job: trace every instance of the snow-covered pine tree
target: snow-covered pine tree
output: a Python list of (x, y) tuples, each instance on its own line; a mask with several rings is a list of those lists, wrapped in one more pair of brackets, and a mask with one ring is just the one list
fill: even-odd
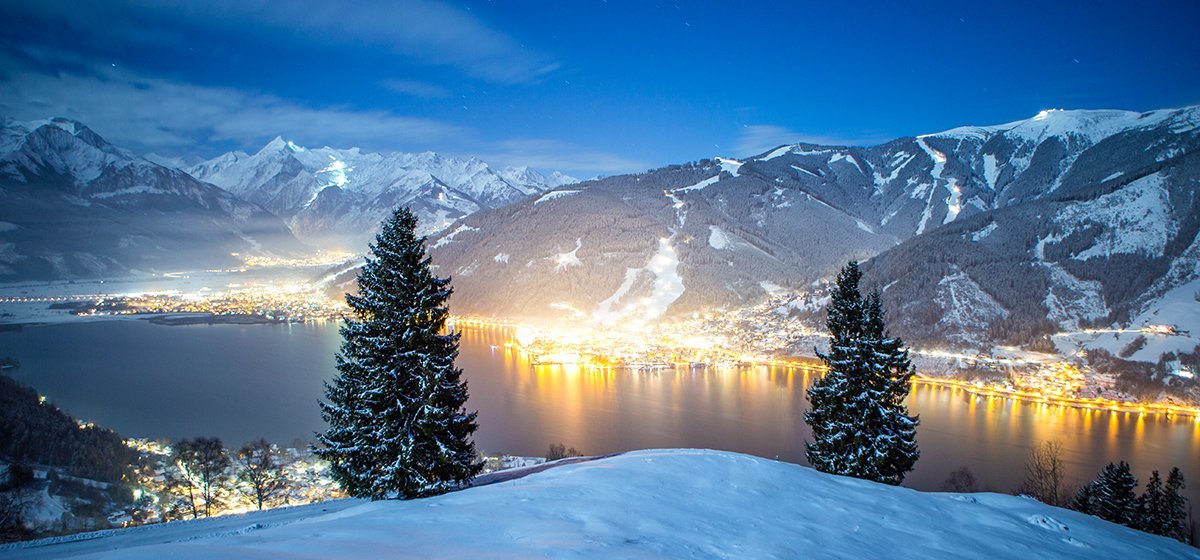
[(878, 434), (872, 440), (877, 481), (897, 485), (902, 482), (907, 472), (911, 471), (920, 455), (916, 441), (916, 430), (919, 423), (918, 417), (908, 415), (908, 409), (904, 402), (910, 391), (911, 378), (915, 374), (902, 340), (888, 335), (879, 293), (873, 293), (865, 299), (864, 344), (860, 347), (863, 352), (862, 358), (869, 366), (868, 386), (871, 394), (878, 402), (881, 415)]
[(1136, 513), (1136, 493), (1137, 482), (1132, 474), (1128, 463), (1122, 461), (1117, 464), (1109, 463), (1101, 472), (1095, 483), (1094, 489), (1095, 497), (1095, 515), (1112, 522), (1134, 527), (1133, 523)]
[(864, 312), (864, 305), (858, 289), (861, 273), (856, 262), (851, 262), (839, 272), (828, 309), (826, 325), (831, 335), (829, 354), (817, 353), (828, 369), (824, 376), (813, 383), (807, 392), (811, 407), (805, 414), (805, 421), (811, 426), (814, 440), (806, 443), (806, 455), (811, 467), (823, 472), (859, 476), (867, 474), (856, 461), (855, 451), (867, 447), (868, 441), (859, 431), (860, 413), (854, 406), (854, 397), (861, 393), (860, 381), (865, 378), (863, 365), (859, 359)]
[(1162, 535), (1168, 526), (1164, 500), (1163, 483), (1158, 470), (1154, 470), (1146, 485), (1145, 491), (1137, 500), (1137, 511), (1134, 521), (1134, 527), (1145, 532)]
[(1188, 543), (1188, 529), (1187, 525), (1188, 509), (1187, 499), (1179, 493), (1185, 486), (1185, 480), (1179, 468), (1175, 466), (1169, 474), (1164, 492), (1163, 503), (1165, 528), (1160, 534)]
[(912, 369), (902, 342), (887, 336), (881, 308), (877, 294), (863, 300), (858, 288), (861, 272), (856, 262), (851, 262), (840, 271), (828, 311), (827, 325), (831, 336), (829, 354), (818, 353), (828, 368), (826, 375), (815, 382), (808, 392), (811, 408), (805, 414), (805, 420), (812, 428), (814, 441), (806, 443), (806, 455), (811, 465), (821, 471), (898, 485), (919, 457), (914, 436), (917, 418), (908, 416), (903, 401), (908, 392)]
[(408, 499), (440, 493), (467, 481), (481, 470), (471, 435), (477, 429), (476, 414), (466, 412), (467, 386), (453, 360), (457, 357), (458, 333), (444, 333), (448, 312), (446, 302), (451, 293), (449, 280), (436, 277), (430, 270), (424, 238), (416, 235), (417, 220), (407, 208), (399, 208), (384, 222), (358, 279), (359, 295), (346, 295), (353, 314), (341, 327), (343, 342), (336, 359), (338, 374), (326, 387), (326, 400), (321, 403), (322, 415), (330, 427), (317, 437), (324, 446), (315, 452), (330, 462), (333, 475), (349, 495), (377, 499), (399, 497)]
[(1091, 515), (1096, 515), (1095, 496), (1095, 481), (1088, 481), (1079, 489), (1068, 506), (1072, 510)]

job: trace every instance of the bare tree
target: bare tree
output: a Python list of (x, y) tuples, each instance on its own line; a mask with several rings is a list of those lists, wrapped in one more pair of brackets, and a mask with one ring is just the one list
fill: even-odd
[(274, 503), (287, 489), (286, 473), (278, 449), (262, 438), (244, 444), (235, 456), (238, 469), (237, 478), (243, 485), (240, 490), (255, 501), (258, 509), (262, 510), (264, 506)]
[(550, 445), (546, 455), (546, 461), (552, 461), (569, 457), (575, 457), (582, 456), (582, 453), (577, 450), (573, 447), (567, 448), (563, 443), (559, 442), (559, 443)]
[(948, 492), (969, 493), (978, 492), (977, 482), (975, 477), (969, 467), (965, 465), (953, 471), (952, 471), (942, 484), (942, 490)]
[[(211, 515), (213, 506), (218, 502), (217, 493), (227, 481), (231, 462), (220, 438), (201, 438), (185, 439), (178, 442), (175, 447), (175, 462), (194, 488), (199, 490), (204, 503), (204, 513), (206, 517)], [(193, 497), (193, 516), (197, 515), (195, 501)]]
[(8, 465), (5, 483), (0, 486), (0, 542), (20, 540), (29, 537), (31, 533), (25, 525), (25, 509), (29, 506), (30, 498), (27, 488), (34, 482), (35, 478), (31, 468), (19, 462)]
[(1062, 459), (1062, 443), (1052, 439), (1032, 448), (1025, 464), (1025, 477), (1017, 489), (1018, 493), (1030, 496), (1046, 504), (1057, 506), (1065, 506), (1074, 493), (1065, 483), (1065, 466)]

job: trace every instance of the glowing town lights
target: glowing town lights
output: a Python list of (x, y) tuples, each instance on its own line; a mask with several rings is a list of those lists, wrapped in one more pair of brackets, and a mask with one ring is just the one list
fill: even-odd
[[(247, 268), (277, 267), (286, 268), (320, 267), (331, 266), (344, 263), (357, 257), (356, 253), (337, 251), (319, 251), (315, 254), (301, 258), (292, 258), (246, 255), (231, 252), (231, 256), (241, 259)], [(164, 276), (184, 273), (168, 273)]]
[[(625, 322), (616, 328), (585, 324), (556, 325), (552, 328), (538, 328), (526, 325), (516, 326), (513, 331), (516, 342), (507, 347), (529, 356), (530, 363), (567, 365), (580, 368), (582, 372), (607, 370), (616, 367), (640, 371), (702, 366), (721, 368), (760, 365), (799, 367), (818, 372), (825, 370), (822, 364), (774, 357), (768, 352), (757, 351), (728, 336), (698, 332), (703, 322), (698, 316), (687, 320)], [(918, 373), (913, 382), (918, 385), (931, 385), (965, 391), (992, 399), (1029, 402), (1044, 407), (1098, 409), (1141, 414), (1163, 414), (1178, 418), (1200, 418), (1200, 408), (1158, 402), (1154, 403), (1132, 402), (1088, 394), (1088, 378), (1079, 366), (1045, 354), (1025, 353), (1021, 359), (935, 350), (913, 349), (912, 354), (995, 364), (1010, 368), (1008, 378), (1003, 380), (959, 380)], [(716, 324), (724, 324), (729, 320), (719, 315), (709, 315)]]

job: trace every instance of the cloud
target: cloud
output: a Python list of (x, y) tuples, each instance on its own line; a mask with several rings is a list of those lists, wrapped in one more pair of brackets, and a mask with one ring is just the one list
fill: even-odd
[(515, 165), (526, 165), (533, 168), (547, 170), (556, 170), (583, 177), (639, 172), (652, 167), (645, 162), (606, 152), (584, 149), (557, 140), (545, 139), (519, 138), (504, 140), (493, 144), (488, 151), (478, 154), (482, 159), (500, 166)]
[(734, 145), (737, 156), (742, 157), (757, 155), (783, 145), (802, 143), (833, 146), (871, 146), (891, 139), (877, 135), (866, 135), (859, 137), (844, 137), (807, 134), (793, 131), (781, 126), (773, 125), (744, 125)]
[(385, 80), (381, 83), (385, 88), (392, 92), (424, 98), (445, 98), (450, 96), (450, 91), (444, 87), (434, 84), (411, 80), (404, 80), (392, 79), (390, 80)]
[[(379, 110), (362, 111), (344, 107), (317, 107), (263, 93), (200, 85), (144, 75), (109, 65), (88, 64), (71, 53), (58, 53), (41, 49), (26, 48), (15, 51), (0, 50), (0, 113), (23, 121), (59, 116), (77, 119), (116, 145), (142, 153), (210, 157), (230, 149), (253, 150), (278, 135), (306, 146), (360, 147), (366, 150), (434, 150), (450, 154), (475, 155), (496, 166), (527, 166), (547, 172), (556, 170), (587, 177), (640, 171), (651, 167), (647, 163), (611, 153), (583, 148), (559, 140), (524, 138), (488, 140), (476, 129), (436, 120), (401, 115)], [(432, 94), (438, 91), (420, 89), (428, 84), (407, 82), (402, 88)], [(70, 66), (72, 70), (43, 70)]]
[(116, 144), (142, 152), (153, 151), (170, 154), (194, 153), (207, 146), (256, 146), (279, 134), (302, 144), (356, 146), (371, 149), (392, 149), (460, 144), (471, 141), (476, 133), (469, 129), (430, 119), (397, 115), (383, 111), (357, 111), (342, 107), (313, 107), (267, 94), (200, 85), (144, 76), (109, 66), (93, 66), (82, 72), (38, 71), (13, 58), (0, 56), (0, 112), (22, 120), (61, 116), (77, 119)]
[(87, 35), (110, 44), (141, 46), (154, 45), (186, 47), (197, 29), (219, 33), (263, 36), (263, 40), (285, 40), (305, 45), (382, 47), (421, 64), (454, 67), (475, 78), (506, 84), (529, 82), (557, 69), (558, 63), (487, 24), (467, 11), (433, 0), (360, 1), (350, 6), (325, 0), (291, 0), (287, 2), (264, 0), (218, 0), (167, 2), (159, 0), (112, 0), (104, 2), (63, 2), (39, 0), (11, 0), (6, 10), (23, 16), (34, 15), (71, 28), (68, 34)]

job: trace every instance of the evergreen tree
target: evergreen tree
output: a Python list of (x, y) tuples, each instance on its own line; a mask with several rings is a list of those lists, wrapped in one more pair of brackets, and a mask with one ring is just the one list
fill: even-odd
[(458, 333), (443, 333), (448, 315), (446, 301), (452, 292), (448, 279), (437, 278), (430, 270), (424, 238), (416, 235), (417, 220), (407, 208), (399, 208), (384, 224), (358, 277), (359, 295), (345, 298), (354, 315), (341, 326), (343, 342), (336, 359), (338, 374), (326, 387), (326, 401), (321, 403), (322, 415), (330, 427), (318, 437), (324, 447), (315, 451), (330, 463), (335, 478), (349, 495), (376, 499), (394, 497), (413, 498), (440, 493), (467, 481), (481, 470), (471, 435), (477, 428), (475, 413), (466, 413), (467, 386), (453, 360), (457, 357)]
[(1173, 538), (1188, 543), (1188, 532), (1187, 521), (1188, 513), (1187, 498), (1183, 497), (1180, 493), (1185, 486), (1184, 478), (1179, 468), (1175, 467), (1169, 473), (1163, 497), (1163, 504), (1162, 521), (1165, 527), (1159, 534)]
[(910, 391), (912, 378), (915, 373), (908, 356), (908, 352), (901, 339), (888, 336), (880, 297), (877, 292), (867, 297), (862, 360), (870, 366), (867, 385), (879, 406), (882, 418), (874, 440), (874, 459), (879, 477), (874, 480), (896, 485), (902, 482), (906, 473), (912, 470), (920, 455), (916, 442), (916, 429), (919, 422), (917, 416), (909, 416), (904, 402)]
[(1071, 509), (1085, 514), (1096, 515), (1095, 492), (1095, 481), (1089, 481), (1083, 485), (1075, 495), (1068, 506)]
[(917, 417), (908, 416), (903, 400), (907, 396), (913, 371), (902, 341), (888, 337), (878, 296), (873, 294), (864, 300), (858, 289), (861, 273), (857, 263), (851, 262), (839, 272), (826, 322), (831, 335), (829, 354), (818, 353), (828, 368), (826, 375), (815, 382), (808, 392), (811, 408), (805, 414), (805, 420), (812, 428), (814, 441), (806, 443), (806, 455), (811, 465), (821, 471), (899, 485), (919, 456), (915, 440)]
[(1110, 463), (1103, 469), (1095, 483), (1095, 515), (1112, 522), (1131, 526), (1135, 526), (1134, 522), (1136, 515), (1137, 500), (1135, 492), (1137, 482), (1132, 474), (1128, 463), (1122, 461), (1115, 465)]
[(1137, 500), (1137, 514), (1134, 520), (1134, 527), (1140, 530), (1154, 534), (1162, 534), (1167, 526), (1165, 515), (1163, 484), (1158, 470), (1154, 470), (1146, 485), (1145, 491)]

